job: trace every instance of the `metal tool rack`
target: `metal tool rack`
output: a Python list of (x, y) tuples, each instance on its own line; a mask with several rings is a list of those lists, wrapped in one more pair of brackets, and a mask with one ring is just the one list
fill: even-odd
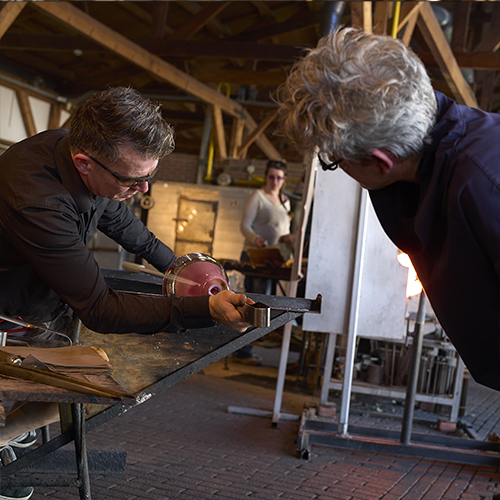
[[(91, 499), (89, 468), (85, 439), (86, 433), (142, 403), (175, 384), (307, 312), (319, 312), (321, 304), (320, 298), (315, 300), (248, 294), (254, 301), (264, 303), (272, 308), (269, 327), (251, 328), (242, 334), (220, 324), (207, 328), (171, 334), (161, 333), (149, 336), (141, 335), (101, 335), (83, 328), (81, 332), (81, 343), (105, 349), (114, 368), (113, 376), (123, 387), (134, 395), (134, 402), (124, 404), (88, 395), (72, 393), (58, 389), (51, 393), (44, 392), (35, 397), (32, 390), (26, 401), (52, 401), (70, 403), (72, 422), (68, 429), (39, 447), (0, 469), (1, 484), (13, 486), (77, 486), (81, 499)], [(73, 441), (75, 445), (75, 473), (71, 475), (35, 474), (26, 472), (30, 465), (47, 460), (50, 455)], [(143, 294), (158, 294), (158, 277), (140, 276), (121, 271), (108, 271), (105, 278), (112, 288)], [(91, 418), (85, 419), (85, 404), (108, 404), (107, 408)], [(23, 395), (18, 391), (11, 392), (3, 390), (0, 385), (0, 400), (22, 400)], [(130, 374), (131, 366), (138, 372)]]
[[(310, 459), (310, 445), (317, 444), (341, 448), (424, 458), (483, 466), (500, 466), (500, 443), (456, 438), (452, 437), (412, 433), (413, 411), (416, 399), (416, 390), (423, 339), (423, 328), (425, 321), (425, 312), (426, 298), (423, 291), (420, 296), (419, 308), (413, 336), (413, 355), (406, 392), (404, 413), (402, 423), (401, 432), (356, 426), (350, 426), (347, 433), (347, 419), (336, 424), (330, 419), (318, 416), (314, 407), (303, 411), (297, 442), (297, 448), (300, 458)], [(325, 376), (331, 374), (331, 364), (328, 372), (325, 367)], [(325, 387), (330, 388), (329, 380)], [(462, 369), (460, 378), (463, 372), (463, 364), (461, 364)], [(330, 352), (330, 360), (334, 354)]]
[[(419, 402), (442, 405), (450, 407), (450, 415), (449, 420), (452, 422), (457, 422), (459, 415), (463, 382), (464, 368), (464, 363), (460, 357), (456, 354), (456, 366), (453, 367), (453, 379), (449, 393), (440, 394), (429, 392), (417, 392), (414, 399)], [(405, 399), (406, 391), (403, 386), (385, 386), (363, 382), (353, 382), (351, 389), (352, 393), (364, 394), (396, 399)], [(331, 354), (331, 348), (335, 349), (335, 334), (330, 334), (328, 340), (326, 365), (324, 378), (322, 384), (322, 390), (320, 400), (322, 405), (328, 405), (328, 395), (329, 391), (341, 391), (343, 387), (343, 381), (332, 377), (332, 372), (333, 362), (329, 356), (333, 356), (333, 351)], [(424, 347), (433, 347), (439, 349), (455, 352), (455, 349), (451, 343), (439, 343), (436, 341), (424, 341)]]

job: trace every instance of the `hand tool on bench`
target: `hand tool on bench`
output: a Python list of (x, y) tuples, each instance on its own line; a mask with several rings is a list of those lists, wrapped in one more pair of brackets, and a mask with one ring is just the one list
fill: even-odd
[(22, 365), (23, 358), (5, 351), (0, 350), (0, 374), (19, 379), (28, 380), (35, 382), (72, 391), (103, 397), (116, 399), (133, 398), (133, 395), (125, 392), (97, 385), (87, 381), (82, 380), (48, 370), (43, 370), (36, 368), (27, 367)]

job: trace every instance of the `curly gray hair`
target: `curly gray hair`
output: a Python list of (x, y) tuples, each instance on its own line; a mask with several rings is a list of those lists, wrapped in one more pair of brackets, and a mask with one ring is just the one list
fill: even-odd
[(311, 50), (300, 60), (295, 63), (287, 80), (278, 90), (277, 99), (280, 105), (280, 131), (295, 143), (300, 149), (309, 150), (317, 146), (321, 152), (353, 161), (365, 159), (376, 149), (383, 149), (402, 159), (421, 153), (430, 140), (430, 133), (436, 122), (437, 103), (429, 77), (420, 59), (400, 41), (387, 36), (376, 35), (353, 28), (339, 28), (319, 41), (317, 48)]

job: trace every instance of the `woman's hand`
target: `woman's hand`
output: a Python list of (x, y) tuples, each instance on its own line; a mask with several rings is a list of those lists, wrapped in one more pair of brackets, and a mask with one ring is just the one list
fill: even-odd
[(265, 242), (264, 238), (260, 237), (257, 237), (254, 242), (255, 246), (259, 248), (263, 248), (265, 246)]
[(225, 290), (209, 297), (209, 303), (210, 313), (213, 319), (241, 333), (245, 332), (251, 325), (245, 321), (243, 307), (245, 303), (253, 303), (254, 301), (243, 294), (237, 294), (229, 290)]
[(290, 233), (290, 234), (280, 237), (280, 241), (284, 243), (291, 243), (289, 244), (295, 243), (297, 238), (297, 234), (295, 233)]

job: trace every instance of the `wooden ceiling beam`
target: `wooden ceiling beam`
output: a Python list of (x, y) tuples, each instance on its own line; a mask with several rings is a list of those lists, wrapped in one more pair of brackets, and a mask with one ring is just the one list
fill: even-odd
[(392, 2), (387, 2), (375, 1), (375, 7), (373, 17), (373, 33), (380, 35), (386, 35), (388, 26), (388, 20), (390, 16)]
[(481, 94), (480, 102), (479, 107), (483, 110), (491, 113), (494, 99), (495, 82), (496, 72), (494, 71), (486, 71), (483, 76)]
[(278, 114), (278, 110), (276, 110), (269, 115), (261, 122), (257, 128), (255, 128), (246, 140), (241, 146), (238, 150), (237, 157), (239, 157), (246, 153), (251, 144), (256, 141), (258, 137), (262, 135), (267, 127), (274, 121)]
[[(483, 53), (460, 52), (453, 51), (453, 54), (460, 68), (468, 68), (480, 70), (500, 70), (500, 53), (482, 52)], [(428, 51), (425, 51), (417, 53), (426, 66), (434, 66), (437, 64), (432, 53)]]
[(401, 12), (400, 17), (401, 19), (398, 25), (397, 30), (399, 32), (417, 15), (419, 10), (421, 6), (421, 2), (404, 2), (401, 8)]
[[(34, 8), (38, 9), (52, 16), (85, 36), (94, 40), (105, 47), (153, 75), (166, 81), (188, 93), (196, 96), (234, 117), (244, 116), (248, 130), (252, 130), (257, 127), (256, 123), (243, 107), (234, 101), (225, 97), (214, 89), (202, 83), (144, 49), (100, 22), (92, 18), (71, 4), (64, 2), (32, 2)], [(280, 158), (279, 153), (266, 136), (260, 136), (257, 142), (262, 151), (270, 158)]]
[(60, 103), (51, 103), (49, 118), (48, 123), (48, 129), (55, 129), (60, 128), (60, 124), (63, 107), (64, 106)]
[[(287, 61), (291, 62), (298, 58), (307, 47), (246, 42), (206, 41), (181, 41), (173, 40), (164, 40), (147, 47), (150, 51), (162, 57), (201, 58), (205, 57), (212, 58), (234, 58), (258, 60), (273, 61)], [(148, 41), (139, 39), (135, 41), (142, 46)]]
[(474, 48), (474, 52), (489, 52), (487, 51), (495, 52), (499, 49), (500, 45), (500, 4), (495, 2), (492, 6), (492, 15), (489, 29), (487, 34), (482, 39), (480, 43)]
[[(209, 22), (207, 27), (217, 34), (221, 34), (224, 36), (229, 36), (231, 33), (230, 29), (225, 25), (215, 18), (212, 18)], [(194, 16), (199, 12), (202, 8), (197, 2), (191, 1), (177, 1), (178, 5)]]
[(227, 150), (223, 119), (221, 110), (220, 106), (214, 105), (212, 108), (212, 112), (214, 128), (217, 147), (218, 157), (219, 161), (223, 161), (227, 159)]
[(262, 17), (270, 17), (276, 19), (278, 18), (277, 14), (270, 8), (266, 2), (262, 1), (252, 1), (251, 3), (256, 7)]
[[(144, 22), (152, 26), (153, 26), (154, 22), (153, 16), (148, 12), (134, 2), (130, 1), (125, 1), (123, 2), (116, 2), (116, 5), (121, 8), (126, 10)], [(173, 33), (173, 31), (166, 23), (165, 28), (165, 35), (169, 35)]]
[(262, 71), (236, 70), (227, 69), (223, 68), (219, 69), (205, 68), (207, 69), (199, 69), (193, 72), (193, 75), (199, 80), (203, 82), (212, 82), (216, 83), (220, 82), (235, 83), (250, 85), (278, 86), (286, 80), (287, 75), (285, 71)]
[(27, 136), (30, 137), (36, 134), (37, 132), (33, 115), (29, 101), (28, 94), (25, 90), (17, 90), (16, 93), (22, 117), (25, 127)]
[(52, 34), (43, 34), (7, 33), (0, 40), (0, 48), (4, 50), (29, 51), (58, 52), (71, 52), (77, 49), (90, 52), (104, 52), (104, 49), (93, 41), (85, 39), (80, 36)]
[(286, 21), (272, 23), (267, 26), (256, 30), (243, 32), (245, 33), (226, 38), (228, 42), (256, 42), (259, 40), (298, 30), (321, 22), (322, 15), (320, 11), (309, 11), (306, 13), (300, 12)]
[(242, 144), (245, 125), (243, 120), (239, 118), (235, 118), (233, 122), (231, 133), (230, 149), (229, 154), (231, 158), (238, 158), (238, 150)]
[[(34, 54), (25, 53), (27, 54), (23, 54), (23, 64), (29, 67), (31, 71), (36, 71), (41, 75), (50, 74), (52, 78), (56, 78), (61, 81), (67, 81), (71, 82), (75, 81), (76, 77), (73, 71), (65, 69), (46, 61)], [(17, 64), (17, 60), (15, 53), (8, 54), (4, 51), (4, 60), (10, 59), (13, 64)]]
[(398, 36), (407, 48), (409, 46), (418, 18), (419, 10), (421, 6), (421, 2), (404, 2), (401, 8), (401, 14), (402, 20), (398, 26), (397, 30), (398, 32)]
[(167, 25), (167, 20), (170, 1), (164, 1), (162, 2), (156, 2), (154, 5), (154, 15), (152, 20), (151, 31), (150, 37), (152, 41), (159, 40), (163, 39)]
[[(285, 61), (292, 62), (299, 57), (307, 47), (256, 43), (238, 42), (229, 43), (221, 41), (192, 41), (168, 39), (156, 39), (153, 43), (150, 38), (141, 38), (132, 40), (136, 44), (161, 57), (198, 58), (231, 58), (252, 59), (264, 61)], [(58, 52), (71, 52), (77, 49), (87, 52), (105, 52), (105, 48), (93, 41), (76, 35), (48, 34), (13, 34), (7, 33), (0, 41), (0, 48), (4, 50)]]
[(190, 21), (182, 25), (179, 29), (175, 31), (172, 37), (178, 39), (184, 39), (188, 40), (191, 38), (209, 23), (213, 19), (228, 6), (231, 2), (216, 1), (218, 2), (206, 2), (202, 8), (192, 17)]
[(469, 28), (469, 24), (471, 7), (471, 2), (465, 1), (467, 2), (457, 2), (455, 5), (455, 9), (453, 19), (453, 29), (451, 42), (450, 44), (453, 52), (461, 52), (465, 51), (466, 47)]
[(2, 5), (0, 7), (0, 37), (1, 39), (6, 32), (14, 22), (26, 5), (26, 2), (2, 2)]
[(430, 4), (424, 1), (420, 8), (417, 24), (419, 29), (436, 61), (447, 83), (457, 102), (473, 107), (478, 107), (475, 96), (470, 86), (466, 81), (461, 72), (460, 68), (446, 39)]
[(352, 26), (361, 27), (365, 32), (369, 33), (372, 32), (373, 27), (372, 14), (372, 1), (362, 1), (360, 2), (350, 2), (351, 14), (351, 22)]

